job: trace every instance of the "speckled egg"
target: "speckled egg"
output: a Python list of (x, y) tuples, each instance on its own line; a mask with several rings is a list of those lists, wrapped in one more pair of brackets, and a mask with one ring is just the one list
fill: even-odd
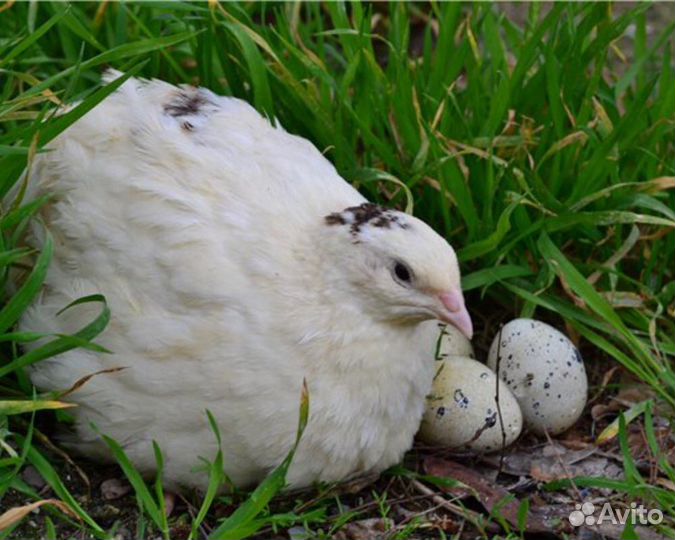
[[(515, 319), (506, 324), (493, 340), (488, 357), (488, 364), (511, 389), (520, 405), (526, 426), (536, 433), (542, 434), (546, 431), (551, 434), (561, 433), (574, 424), (581, 414), (587, 399), (587, 378), (582, 358), (578, 350), (566, 336), (548, 324), (530, 319)], [(499, 354), (499, 368), (496, 361)]]
[[(495, 396), (497, 383), (496, 375), (484, 364), (465, 356), (453, 356), (436, 362), (437, 371), (433, 384), (432, 392), (427, 399), (427, 406), (419, 432), (419, 438), (428, 444), (478, 452), (487, 452), (499, 450), (504, 446), (511, 444), (520, 434), (522, 427), (522, 415), (516, 399), (505, 385), (499, 381), (499, 401), (501, 413), (501, 424)], [(502, 431), (506, 437), (503, 441)]]
[(471, 341), (464, 336), (458, 329), (451, 325), (439, 324), (440, 332), (438, 343), (436, 358), (438, 360), (447, 358), (451, 356), (462, 356), (475, 358), (474, 350)]

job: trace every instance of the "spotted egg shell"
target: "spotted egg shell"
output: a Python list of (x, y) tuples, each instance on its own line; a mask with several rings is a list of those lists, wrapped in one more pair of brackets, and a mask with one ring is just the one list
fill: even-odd
[(436, 357), (437, 360), (444, 359), (453, 356), (462, 356), (475, 358), (474, 350), (470, 340), (465, 337), (458, 329), (451, 325), (439, 324), (440, 332)]
[(587, 379), (583, 361), (579, 351), (566, 336), (548, 324), (530, 319), (515, 319), (506, 324), (493, 340), (488, 357), (488, 366), (497, 371), (497, 356), (499, 350), (499, 376), (513, 392), (520, 405), (526, 426), (536, 433), (542, 434), (547, 431), (551, 434), (561, 433), (573, 425), (582, 413), (587, 397)]
[[(497, 379), (494, 373), (485, 365), (471, 358), (462, 356), (454, 356), (436, 362), (437, 370), (419, 433), (420, 439), (429, 444), (479, 452), (497, 451), (502, 448), (502, 426), (495, 398)], [(499, 401), (505, 436), (505, 446), (511, 444), (520, 434), (522, 427), (522, 415), (516, 400), (506, 386), (499, 381)]]

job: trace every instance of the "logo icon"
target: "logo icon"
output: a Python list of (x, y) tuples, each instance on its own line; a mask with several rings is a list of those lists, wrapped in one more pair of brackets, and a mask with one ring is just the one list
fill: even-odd
[(571, 512), (568, 519), (573, 526), (577, 527), (584, 524), (591, 526), (595, 524), (596, 520), (592, 514), (595, 512), (595, 507), (593, 503), (589, 502), (575, 505), (575, 510)]

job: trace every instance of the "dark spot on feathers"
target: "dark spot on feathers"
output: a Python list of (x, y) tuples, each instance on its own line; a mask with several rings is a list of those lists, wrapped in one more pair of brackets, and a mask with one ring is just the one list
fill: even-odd
[(194, 130), (194, 126), (189, 122), (186, 121), (181, 124), (181, 126), (182, 128), (187, 131), (192, 131)]
[(342, 225), (346, 224), (346, 222), (342, 215), (339, 213), (334, 213), (325, 217), (325, 223), (328, 225)]
[(439, 407), (436, 412), (437, 417), (443, 417), (445, 413), (446, 412), (444, 407)]
[(196, 115), (201, 113), (205, 105), (214, 105), (207, 97), (204, 93), (197, 89), (189, 92), (182, 89), (172, 101), (164, 105), (164, 112), (172, 117), (176, 117), (192, 115)]
[(326, 225), (350, 225), (350, 232), (354, 237), (360, 232), (362, 227), (368, 224), (375, 227), (388, 229), (397, 226), (403, 229), (409, 228), (409, 224), (401, 220), (399, 215), (393, 211), (372, 203), (363, 203), (362, 205), (347, 208), (341, 212), (330, 214), (324, 218)]
[(406, 223), (400, 222), (399, 216), (390, 212), (388, 212), (373, 221), (372, 225), (376, 227), (386, 228), (390, 228), (394, 225), (397, 225), (401, 228), (406, 229), (410, 226)]

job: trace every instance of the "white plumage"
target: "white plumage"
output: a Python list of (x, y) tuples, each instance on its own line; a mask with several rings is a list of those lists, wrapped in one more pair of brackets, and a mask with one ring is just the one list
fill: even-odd
[[(114, 316), (97, 342), (114, 353), (107, 355), (80, 349), (36, 365), (31, 373), (36, 386), (63, 390), (83, 376), (105, 368), (125, 365), (126, 370), (97, 376), (70, 397), (76, 402), (77, 446), (89, 455), (105, 457), (106, 450), (90, 423), (122, 444), (135, 465), (149, 474), (156, 467), (151, 442), (157, 440), (165, 457), (165, 479), (171, 487), (206, 485), (204, 473), (193, 471), (200, 457), (213, 458), (217, 444), (204, 410), (213, 412), (222, 436), (226, 472), (238, 486), (257, 482), (282, 461), (294, 441), (302, 381), (307, 380), (311, 399), (310, 419), (287, 479), (292, 487), (319, 480), (332, 481), (385, 468), (397, 462), (412, 443), (432, 380), (437, 317), (472, 333), (459, 287), (459, 273), (453, 249), (424, 223), (408, 215), (367, 204), (310, 142), (273, 126), (244, 101), (217, 96), (205, 89), (180, 88), (158, 81), (131, 80), (49, 145), (50, 151), (36, 159), (29, 181), (29, 198), (52, 192), (55, 196), (40, 216), (55, 239), (55, 254), (42, 295), (21, 321), (22, 330), (61, 333), (73, 332), (91, 320), (96, 308), (81, 305), (57, 316), (59, 309), (85, 294), (104, 293)], [(28, 241), (41, 247), (40, 227), (36, 227)]]

